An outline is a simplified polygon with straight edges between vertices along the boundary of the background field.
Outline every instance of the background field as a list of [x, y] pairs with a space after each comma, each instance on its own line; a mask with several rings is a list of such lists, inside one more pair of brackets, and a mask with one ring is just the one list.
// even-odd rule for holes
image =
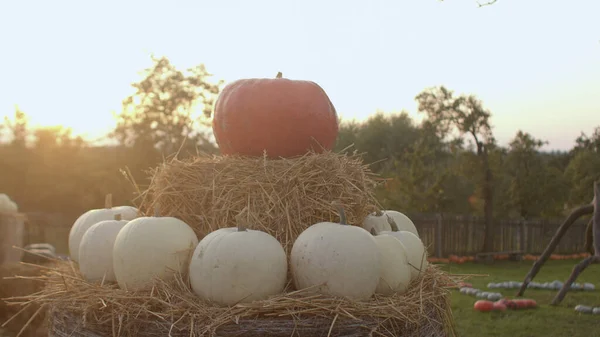
[[[578, 304], [594, 306], [600, 306], [600, 289], [592, 292], [569, 292], [559, 307], [548, 306], [557, 291], [550, 290], [536, 290], [528, 289], [525, 293], [525, 298], [532, 298], [536, 300], [539, 308], [530, 310], [483, 313], [474, 310], [473, 305], [477, 298], [462, 294], [457, 291], [452, 291], [452, 307], [460, 337], [490, 336], [529, 337], [537, 336], [552, 337], [581, 337], [600, 336], [600, 315], [579, 314], [574, 311], [574, 307]], [[531, 266], [531, 262], [516, 262], [502, 261], [489, 265], [467, 263], [460, 265], [453, 264], [443, 265], [443, 269], [452, 273], [463, 274], [482, 274], [490, 276], [473, 277], [467, 282], [472, 283], [474, 288], [486, 289], [487, 283], [505, 281], [522, 281]], [[549, 282], [557, 279], [564, 282], [570, 274], [572, 267], [580, 260], [566, 260], [562, 261], [549, 261], [534, 280], [540, 282]], [[578, 282], [590, 282], [599, 287], [598, 281], [600, 277], [600, 266], [592, 265], [579, 277]], [[497, 289], [505, 296], [512, 297], [516, 294], [517, 289]]]

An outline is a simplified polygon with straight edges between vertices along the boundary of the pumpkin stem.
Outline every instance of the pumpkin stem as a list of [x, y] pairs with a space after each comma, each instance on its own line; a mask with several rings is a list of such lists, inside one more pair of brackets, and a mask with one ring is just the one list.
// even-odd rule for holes
[[282, 72], [278, 72], [276, 76], [277, 79], [281, 79], [282, 77]]
[[109, 209], [112, 208], [112, 194], [110, 193], [105, 195], [105, 208]]
[[247, 231], [248, 219], [244, 219], [243, 214], [247, 211], [247, 207], [245, 207], [235, 218], [238, 232]]
[[370, 231], [370, 232], [373, 236], [377, 236], [377, 232], [376, 232], [375, 228], [372, 227]]
[[399, 231], [398, 227], [394, 219], [388, 215], [386, 215], [387, 217], [387, 221], [390, 225], [393, 233]]
[[115, 214], [114, 216], [114, 220], [120, 221], [121, 219], [122, 221], [122, 215], [120, 214]]
[[336, 200], [332, 202], [332, 205], [337, 208], [340, 218], [340, 224], [345, 225], [347, 225], [347, 220], [345, 212], [343, 207], [340, 201]]
[[381, 210], [377, 209], [374, 213], [375, 216], [379, 217], [383, 215], [383, 212]]
[[154, 205], [154, 217], [160, 217], [160, 203], [159, 205], [158, 203]]

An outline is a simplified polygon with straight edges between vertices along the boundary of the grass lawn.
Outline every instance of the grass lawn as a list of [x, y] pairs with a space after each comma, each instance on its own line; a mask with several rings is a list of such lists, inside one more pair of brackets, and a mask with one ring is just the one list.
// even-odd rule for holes
[[[593, 306], [600, 306], [600, 265], [592, 265], [579, 276], [577, 283], [587, 282], [592, 283], [597, 287], [595, 291], [574, 291], [567, 294], [560, 306], [554, 307], [549, 305], [557, 291], [551, 290], [539, 290], [527, 289], [523, 298], [531, 298], [536, 300], [539, 308], [499, 312], [484, 313], [473, 310], [473, 305], [479, 298], [459, 293], [458, 289], [452, 292], [452, 309], [460, 337], [489, 336], [516, 337], [583, 337], [600, 336], [600, 315], [581, 314], [574, 311], [574, 307], [578, 304]], [[532, 264], [532, 261], [517, 262], [499, 261], [491, 265], [478, 264], [472, 263], [443, 265], [443, 270], [456, 274], [484, 274], [489, 276], [481, 277], [472, 277], [466, 281], [481, 290], [501, 293], [506, 297], [513, 298], [518, 289], [487, 289], [487, 283], [505, 281], [522, 281]], [[566, 281], [573, 267], [579, 260], [561, 260], [547, 262], [535, 278], [535, 282], [550, 282], [554, 280]]]

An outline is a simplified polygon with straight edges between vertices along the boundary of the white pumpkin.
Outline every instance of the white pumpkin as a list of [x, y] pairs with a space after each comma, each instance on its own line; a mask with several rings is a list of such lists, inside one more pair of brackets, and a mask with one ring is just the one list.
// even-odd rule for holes
[[370, 233], [360, 227], [347, 225], [343, 208], [336, 203], [339, 208], [341, 223], [323, 222], [312, 225], [301, 233], [295, 241], [290, 254], [291, 271], [296, 289], [302, 289], [313, 287], [315, 291], [325, 294], [349, 298], [355, 300], [367, 300], [373, 295], [378, 284], [381, 263], [379, 250], [377, 244]]
[[18, 207], [16, 203], [14, 201], [10, 200], [7, 208], [10, 213], [14, 213], [18, 212]]
[[16, 213], [18, 210], [17, 204], [13, 201], [11, 200], [9, 196], [3, 193], [1, 194], [0, 195], [0, 213]]
[[116, 280], [120, 288], [133, 291], [145, 288], [152, 285], [155, 277], [167, 281], [172, 280], [176, 273], [184, 273], [188, 268], [191, 254], [198, 243], [198, 239], [192, 228], [184, 222], [174, 217], [142, 217], [129, 221], [119, 232], [114, 243], [113, 254], [113, 266]]
[[130, 206], [122, 206], [112, 207], [112, 196], [108, 194], [105, 200], [105, 209], [93, 209], [86, 212], [79, 217], [72, 226], [69, 235], [69, 251], [71, 259], [76, 262], [79, 262], [79, 248], [83, 237], [86, 231], [92, 226], [100, 221], [109, 220], [113, 220], [116, 214], [120, 214], [123, 220], [132, 220], [138, 217], [138, 209]]
[[408, 231], [385, 231], [378, 234], [381, 235], [388, 235], [397, 238], [404, 245], [408, 262], [410, 266], [412, 280], [418, 278], [420, 274], [426, 270], [428, 266], [427, 255], [424, 245], [419, 237], [413, 233]]
[[0, 193], [0, 212], [8, 212], [7, 208], [10, 201], [10, 199], [6, 194], [2, 193]]
[[400, 240], [390, 235], [378, 235], [372, 230], [373, 237], [378, 246], [381, 259], [380, 278], [375, 292], [384, 295], [391, 295], [395, 293], [403, 294], [407, 291], [411, 280], [411, 268], [408, 263], [406, 249]]
[[[383, 231], [409, 231], [419, 237], [416, 227], [409, 217], [400, 212], [392, 210], [386, 210], [379, 212], [375, 212], [366, 216], [361, 226], [370, 232], [373, 228], [377, 234]], [[394, 228], [394, 223], [397, 228]]]
[[98, 222], [89, 228], [82, 237], [79, 250], [79, 269], [85, 279], [92, 282], [105, 280], [103, 281], [112, 282], [116, 281], [113, 266], [113, 249], [116, 238], [119, 232], [128, 222], [128, 220], [121, 220], [121, 216], [117, 214], [114, 220], [106, 220]]
[[283, 292], [287, 281], [287, 273], [288, 269], [286, 253], [278, 240], [269, 234], [258, 230], [247, 229], [242, 224], [242, 220], [238, 218], [238, 227], [222, 228], [212, 232], [203, 238], [196, 248], [190, 262], [189, 271], [190, 283], [193, 291], [202, 298], [226, 306], [230, 306], [234, 304], [266, 299], [270, 296]]

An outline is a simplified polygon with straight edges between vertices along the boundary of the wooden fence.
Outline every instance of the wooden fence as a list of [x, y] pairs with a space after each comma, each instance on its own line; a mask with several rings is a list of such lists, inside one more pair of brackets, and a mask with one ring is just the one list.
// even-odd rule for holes
[[[466, 216], [426, 214], [407, 214], [413, 221], [418, 229], [421, 238], [428, 249], [429, 256], [446, 257], [451, 254], [460, 255], [474, 255], [482, 250], [484, 235], [483, 218], [472, 216]], [[540, 254], [545, 248], [564, 219], [548, 220], [532, 220], [525, 222], [495, 219], [495, 251], [521, 250], [527, 253]], [[72, 217], [58, 214], [28, 213], [29, 218], [24, 244], [46, 242], [53, 244], [59, 253], [68, 253], [68, 234], [73, 221]], [[585, 229], [588, 220], [579, 220], [565, 234], [555, 252], [559, 254], [567, 254], [583, 252]]]
[[[418, 215], [409, 215], [415, 224], [424, 243], [428, 248], [428, 256], [443, 257], [453, 254], [461, 256], [474, 254], [480, 252], [483, 246], [484, 232], [484, 218], [471, 216], [420, 214]], [[526, 221], [512, 220], [503, 220], [495, 219], [494, 224], [495, 230], [494, 251], [502, 251], [519, 250], [533, 254], [541, 254], [564, 219], [548, 220], [530, 220]], [[583, 252], [587, 220], [579, 219], [567, 232], [554, 252], [558, 254], [567, 254]]]

